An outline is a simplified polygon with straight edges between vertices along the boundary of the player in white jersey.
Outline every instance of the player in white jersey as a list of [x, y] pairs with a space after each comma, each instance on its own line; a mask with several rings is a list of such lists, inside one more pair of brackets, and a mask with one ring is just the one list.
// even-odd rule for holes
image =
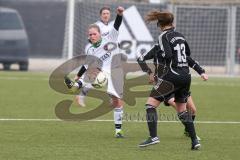
[[[117, 16], [113, 26], [109, 32], [109, 34], [104, 37], [101, 36], [100, 29], [98, 25], [94, 24], [90, 25], [88, 29], [89, 40], [90, 40], [92, 44], [87, 50], [87, 57], [91, 58], [96, 57], [93, 62], [93, 64], [97, 64], [95, 68], [99, 68], [103, 72], [107, 73], [108, 83], [107, 87], [107, 91], [111, 98], [111, 102], [114, 109], [115, 134], [116, 138], [122, 138], [123, 136], [121, 128], [122, 127], [123, 109], [123, 100], [122, 102], [123, 94], [123, 72], [121, 67], [122, 55], [119, 50], [117, 41], [118, 37], [118, 31], [122, 21], [122, 17], [124, 9], [123, 7], [117, 7]], [[84, 86], [84, 80], [80, 79], [83, 74], [87, 71], [87, 68], [83, 65], [75, 78], [76, 82], [71, 81], [69, 78], [65, 77], [65, 83], [70, 90], [72, 87], [76, 87], [81, 88]], [[88, 66], [88, 70], [91, 69], [91, 62]]]
[[104, 37], [108, 35], [111, 28], [113, 27], [112, 24], [109, 23], [111, 16], [111, 11], [109, 7], [104, 7], [100, 9], [100, 20], [99, 20], [96, 22], [94, 23], [97, 24], [99, 27], [101, 32], [101, 36]]
[[[110, 8], [105, 6], [100, 9], [100, 20], [94, 23], [99, 26], [101, 32], [101, 36], [104, 37], [108, 35], [111, 28], [113, 27], [111, 23], [110, 25], [109, 23], [111, 16], [111, 12]], [[85, 98], [90, 89], [92, 89], [92, 88], [91, 84], [89, 84], [82, 88], [82, 89], [79, 95], [76, 95], [76, 100], [79, 105], [85, 107]], [[91, 46], [91, 43], [90, 43], [86, 46], [85, 50], [85, 54], [87, 53], [87, 49]]]

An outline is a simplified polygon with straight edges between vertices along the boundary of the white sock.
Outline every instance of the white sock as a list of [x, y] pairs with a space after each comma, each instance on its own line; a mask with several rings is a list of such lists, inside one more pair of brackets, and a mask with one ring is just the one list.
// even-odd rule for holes
[[120, 132], [122, 130], [120, 129], [115, 129], [116, 133]]
[[[120, 126], [121, 127], [122, 123], [123, 115], [123, 107], [122, 106], [118, 108], [115, 108], [114, 111], [114, 118], [115, 126]], [[121, 129], [122, 128], [117, 127], [116, 128], [116, 132], [117, 130], [120, 131]]]

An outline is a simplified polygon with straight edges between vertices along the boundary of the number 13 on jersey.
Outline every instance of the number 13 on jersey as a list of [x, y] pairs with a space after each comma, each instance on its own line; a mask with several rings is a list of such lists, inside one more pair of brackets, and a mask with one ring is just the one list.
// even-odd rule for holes
[[186, 57], [185, 48], [185, 44], [183, 43], [179, 44], [178, 44], [174, 47], [174, 51], [175, 49], [177, 51], [178, 63], [186, 63], [187, 62]]

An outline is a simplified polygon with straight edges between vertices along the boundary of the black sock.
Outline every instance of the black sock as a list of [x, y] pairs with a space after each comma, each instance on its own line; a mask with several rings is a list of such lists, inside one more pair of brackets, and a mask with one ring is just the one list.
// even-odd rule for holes
[[115, 124], [115, 129], [121, 129], [121, 126], [123, 125], [119, 124]]
[[178, 116], [181, 121], [184, 125], [191, 138], [191, 139], [193, 142], [196, 138], [196, 134], [195, 129], [192, 118], [188, 112], [187, 111], [183, 111], [183, 112], [178, 113]]
[[146, 110], [146, 118], [149, 130], [150, 136], [153, 137], [157, 137], [157, 122], [158, 118], [156, 110], [153, 106], [149, 105], [146, 105], [147, 109]]
[[192, 121], [194, 122], [196, 116], [194, 115], [192, 115]]
[[77, 81], [77, 82], [79, 86], [78, 88], [82, 88], [82, 82], [81, 81]]
[[184, 126], [184, 131], [187, 132], [188, 132], [188, 131], [184, 122], [182, 120], [181, 122]]
[[[192, 115], [192, 121], [194, 122], [195, 119], [195, 115]], [[181, 121], [182, 123], [185, 127], [185, 132], [188, 132], [186, 127], [184, 123]]]

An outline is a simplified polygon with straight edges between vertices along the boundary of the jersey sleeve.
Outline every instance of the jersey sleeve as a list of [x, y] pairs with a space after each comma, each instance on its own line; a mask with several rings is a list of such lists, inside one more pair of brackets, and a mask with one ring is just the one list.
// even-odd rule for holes
[[185, 49], [186, 56], [190, 56], [191, 54], [190, 48], [186, 40], [185, 43], [186, 51]]
[[110, 41], [114, 41], [115, 42], [116, 41], [117, 43], [118, 37], [119, 32], [118, 31], [120, 26], [122, 22], [122, 16], [118, 15], [117, 15], [115, 20], [114, 23], [113, 27], [110, 29], [109, 33], [108, 38]]
[[148, 66], [145, 61], [142, 61], [138, 59], [137, 61], [139, 65], [143, 72], [147, 72], [145, 73], [151, 74], [152, 72], [152, 71]]
[[145, 61], [150, 59], [154, 59], [155, 55], [159, 53], [161, 51], [159, 46], [160, 45], [156, 44], [145, 54], [139, 56], [141, 57], [138, 57], [137, 61], [139, 65], [143, 72], [147, 72], [148, 74], [152, 73], [151, 69], [149, 68]]
[[199, 64], [199, 63], [194, 60], [189, 56], [187, 56], [187, 60], [190, 67], [192, 68], [200, 75], [204, 73], [205, 73], [205, 71]]
[[146, 53], [144, 54], [140, 54], [138, 58], [139, 60], [143, 61], [147, 60], [152, 59], [154, 58], [156, 53], [160, 53], [161, 51], [160, 46], [158, 44], [154, 44], [156, 45], [153, 45], [151, 49]]

